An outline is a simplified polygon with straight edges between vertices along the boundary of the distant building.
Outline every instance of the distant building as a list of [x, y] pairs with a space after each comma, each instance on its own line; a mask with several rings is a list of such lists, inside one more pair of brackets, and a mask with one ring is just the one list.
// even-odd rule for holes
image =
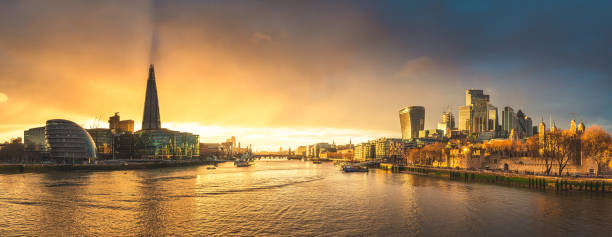
[[[377, 160], [384, 161], [391, 161], [395, 159], [399, 159], [401, 157], [404, 150], [408, 145], [410, 143], [409, 140], [396, 138], [380, 138], [370, 142], [370, 144], [374, 144], [374, 149], [375, 157], [371, 157]], [[415, 139], [411, 139], [411, 141]]]
[[88, 133], [90, 134], [96, 145], [97, 150], [96, 150], [98, 159], [132, 159], [137, 155], [135, 152], [135, 141], [133, 136], [134, 128], [134, 120], [121, 120], [119, 114], [115, 113], [113, 116], [109, 117], [109, 128], [99, 128], [87, 129]]
[[133, 133], [129, 133], [125, 132], [127, 133], [122, 133], [118, 135], [115, 135], [114, 139], [115, 141], [115, 147], [116, 157], [114, 158], [123, 159], [129, 159], [140, 158], [136, 152], [136, 141], [135, 137]]
[[526, 116], [525, 119], [525, 138], [530, 137], [534, 135], [533, 130], [533, 122], [531, 118]]
[[199, 148], [200, 157], [203, 158], [207, 158], [215, 156], [219, 157], [220, 156], [222, 151], [221, 144], [219, 143], [200, 143]]
[[327, 143], [316, 143], [314, 147], [314, 157], [319, 158], [320, 158], [320, 154], [323, 152], [329, 151], [333, 152], [337, 151], [333, 148], [331, 144]]
[[124, 132], [133, 133], [134, 131], [134, 120], [123, 120], [119, 122], [119, 130], [120, 132]]
[[314, 145], [309, 145], [307, 146], [306, 155], [308, 157], [314, 157]]
[[144, 108], [142, 126], [142, 130], [161, 129], [161, 125], [158, 96], [156, 84], [154, 66], [152, 63], [149, 68], [149, 73], [147, 81], [147, 85], [145, 99], [145, 104]]
[[[136, 154], [141, 158], [154, 159], [186, 159], [200, 157], [199, 152], [200, 144], [198, 135], [161, 128], [161, 124], [154, 66], [151, 64], [149, 68], [145, 101], [145, 106], [143, 114], [143, 121], [142, 130], [138, 131], [134, 134], [134, 149]], [[233, 142], [232, 147], [236, 145]]]
[[135, 133], [136, 141], [136, 151], [142, 158], [153, 159], [185, 159], [199, 157], [199, 149], [200, 145], [199, 140], [199, 136], [189, 133], [174, 131], [166, 129], [152, 129], [148, 130], [142, 130]]
[[508, 106], [506, 106], [502, 112], [502, 130], [506, 137], [510, 134], [511, 130], [515, 128], [515, 126], [517, 118], [515, 113], [512, 107]]
[[466, 105], [468, 106], [463, 106], [459, 107], [458, 114], [458, 129], [461, 131], [470, 131], [471, 129], [471, 119], [473, 116], [472, 106], [470, 105]]
[[419, 138], [429, 138], [436, 139], [438, 140], [443, 138], [445, 133], [444, 130], [438, 129], [429, 129], [427, 130], [423, 130], [419, 131]]
[[42, 152], [46, 151], [45, 131], [45, 127], [39, 127], [30, 129], [24, 131], [24, 149], [27, 151]]
[[111, 129], [103, 128], [95, 128], [93, 129], [87, 129], [87, 133], [88, 132], [92, 138], [96, 146], [97, 157], [101, 159], [108, 159], [112, 157], [113, 145], [113, 134], [111, 133]]
[[489, 95], [484, 94], [483, 90], [466, 90], [466, 106], [460, 107], [459, 118], [459, 126], [460, 130], [467, 130], [471, 133], [481, 133], [479, 132], [494, 130], [495, 128], [490, 128], [489, 117]]
[[410, 139], [417, 138], [420, 130], [424, 130], [425, 120], [425, 108], [422, 106], [412, 106], [403, 108], [399, 111], [401, 131], [402, 131], [402, 139]]
[[353, 160], [358, 161], [364, 161], [372, 159], [376, 158], [375, 157], [375, 146], [376, 146], [375, 142], [366, 142], [359, 144], [355, 145], [354, 152], [354, 156]]
[[[375, 157], [378, 161], [379, 160], [385, 159], [389, 157], [389, 149], [391, 145], [391, 144], [394, 140], [393, 139], [385, 138], [380, 138], [375, 140]], [[400, 140], [402, 139], [398, 139], [396, 140]]]
[[117, 111], [117, 113], [114, 114], [114, 116], [109, 117], [109, 129], [110, 129], [112, 133], [118, 133], [120, 128], [120, 117]]
[[298, 146], [295, 151], [295, 155], [304, 156], [306, 156], [307, 152], [307, 146]]
[[455, 120], [454, 115], [450, 112], [443, 112], [440, 119], [440, 122], [439, 122], [437, 127], [438, 129], [443, 131], [443, 135], [449, 134], [451, 130], [455, 129]]
[[520, 110], [519, 110], [516, 115], [517, 118], [515, 127], [515, 131], [519, 139], [521, 139], [532, 136], [533, 135], [532, 120], [532, 119], [527, 116]]
[[363, 161], [365, 160], [364, 149], [366, 147], [364, 147], [366, 143], [356, 144], [354, 151], [354, 156], [353, 160], [358, 161]]
[[77, 124], [67, 120], [55, 119], [46, 121], [45, 133], [46, 141], [51, 157], [55, 159], [56, 161], [64, 163], [89, 163], [92, 159], [96, 159], [96, 147], [92, 138], [86, 130]]
[[354, 157], [354, 147], [351, 143], [350, 145], [340, 146], [338, 146], [337, 151], [338, 152], [336, 152], [339, 158], [347, 159], [348, 160], [352, 160]]
[[581, 121], [583, 120], [581, 120], [578, 126], [577, 130], [579, 133], [583, 133], [585, 131], [586, 127], [584, 123]]
[[475, 134], [479, 135], [480, 133], [487, 132], [487, 137], [491, 134], [497, 134], [500, 129], [497, 107], [489, 104], [490, 99], [489, 95], [484, 94], [484, 90], [466, 90], [466, 105], [459, 107], [458, 129], [461, 131], [465, 131], [470, 134]]
[[496, 132], [500, 130], [498, 114], [498, 108], [490, 104], [488, 106], [488, 117], [489, 121], [488, 130]]
[[365, 159], [369, 160], [370, 159], [375, 159], [376, 157], [376, 141], [369, 141], [364, 148], [364, 153]]

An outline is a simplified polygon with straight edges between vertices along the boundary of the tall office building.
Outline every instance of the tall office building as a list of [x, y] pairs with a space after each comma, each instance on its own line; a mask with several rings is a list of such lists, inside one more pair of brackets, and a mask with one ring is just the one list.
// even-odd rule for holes
[[502, 112], [502, 129], [506, 135], [510, 134], [511, 130], [515, 128], [516, 120], [516, 115], [514, 112], [513, 108], [509, 107], [511, 106], [506, 106]]
[[526, 116], [525, 117], [526, 130], [525, 133], [526, 137], [530, 137], [533, 136], [533, 122], [531, 118]]
[[159, 107], [157, 91], [155, 77], [154, 66], [152, 63], [149, 68], [149, 73], [147, 83], [145, 102], [143, 118], [142, 127], [143, 130], [157, 129], [161, 129], [161, 125]]
[[117, 112], [116, 114], [115, 112], [114, 116], [109, 117], [109, 129], [112, 131], [110, 132], [116, 133], [119, 129], [120, 117]]
[[492, 126], [491, 128], [489, 118], [490, 113], [489, 109], [491, 105], [489, 105], [489, 95], [484, 94], [483, 90], [466, 90], [466, 105], [459, 108], [459, 126], [458, 126], [460, 130], [466, 130], [472, 133], [479, 133], [484, 131], [488, 131], [495, 130]]
[[450, 112], [443, 112], [441, 116], [440, 121], [438, 124], [438, 129], [443, 131], [444, 136], [445, 135], [451, 131], [449, 130], [451, 130], [455, 128], [455, 120], [454, 115]]
[[499, 125], [498, 112], [498, 108], [494, 106], [489, 104], [488, 107], [489, 127], [488, 125], [489, 130], [498, 131]]
[[448, 127], [452, 129], [455, 128], [455, 119], [454, 115], [450, 112], [443, 112], [441, 116], [441, 120], [440, 123], [443, 123], [448, 125]]
[[518, 134], [518, 137], [522, 139], [523, 138], [529, 137], [533, 135], [532, 120], [532, 119], [527, 116], [520, 110], [519, 109], [516, 115], [516, 119], [515, 132], [519, 133]]
[[162, 159], [179, 158], [177, 159], [199, 157], [199, 136], [194, 134], [169, 130], [161, 128], [159, 105], [155, 77], [154, 67], [151, 63], [149, 70], [142, 126], [142, 130], [135, 133], [133, 139], [135, 142], [133, 149], [134, 154], [142, 158], [155, 159]]
[[472, 112], [472, 106], [470, 105], [465, 105], [467, 106], [463, 106], [459, 107], [458, 112], [458, 129], [462, 131], [470, 131], [471, 129], [471, 119], [473, 115]]
[[422, 106], [411, 106], [402, 108], [399, 112], [401, 131], [402, 131], [402, 139], [409, 139], [418, 138], [419, 132], [420, 130], [424, 130], [425, 118], [425, 108]]

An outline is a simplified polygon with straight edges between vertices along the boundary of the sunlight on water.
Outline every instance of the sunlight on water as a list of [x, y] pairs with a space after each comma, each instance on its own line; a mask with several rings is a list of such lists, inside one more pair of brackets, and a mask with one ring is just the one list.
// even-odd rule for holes
[[130, 171], [27, 174], [0, 175], [0, 235], [155, 235], [190, 235], [197, 236], [220, 235], [278, 235], [291, 236], [400, 235], [466, 236], [509, 235], [601, 235], [612, 230], [608, 223], [612, 216], [612, 209], [610, 197], [594, 194], [566, 194], [544, 193], [514, 188], [482, 184], [468, 184], [440, 179], [393, 173], [377, 170], [366, 173], [342, 173], [330, 163], [318, 165], [300, 161], [257, 161], [253, 167], [237, 168], [230, 163], [221, 164], [217, 169], [209, 170], [204, 167], [174, 168]]

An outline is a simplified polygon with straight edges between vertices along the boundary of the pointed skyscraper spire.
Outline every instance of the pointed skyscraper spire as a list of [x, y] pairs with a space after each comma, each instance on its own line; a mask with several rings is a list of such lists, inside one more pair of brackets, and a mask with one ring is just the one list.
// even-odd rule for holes
[[149, 73], [147, 83], [145, 102], [143, 117], [142, 128], [143, 130], [154, 129], [161, 129], [161, 122], [160, 118], [158, 98], [155, 77], [154, 66], [152, 63], [149, 68]]

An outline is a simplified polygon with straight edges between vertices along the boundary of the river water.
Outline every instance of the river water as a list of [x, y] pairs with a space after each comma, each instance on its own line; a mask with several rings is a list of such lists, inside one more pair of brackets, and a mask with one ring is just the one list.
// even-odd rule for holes
[[316, 164], [300, 161], [257, 161], [252, 167], [236, 168], [230, 163], [221, 164], [217, 169], [210, 170], [205, 167], [191, 167], [109, 172], [37, 173], [0, 175], [0, 236], [25, 235], [43, 235], [47, 236], [70, 235], [154, 236], [171, 235], [204, 236], [216, 235], [259, 236], [544, 236], [612, 236], [612, 195], [585, 193], [560, 194], [486, 184], [466, 183], [416, 175], [392, 173], [377, 170], [366, 173], [342, 173], [330, 163]]

